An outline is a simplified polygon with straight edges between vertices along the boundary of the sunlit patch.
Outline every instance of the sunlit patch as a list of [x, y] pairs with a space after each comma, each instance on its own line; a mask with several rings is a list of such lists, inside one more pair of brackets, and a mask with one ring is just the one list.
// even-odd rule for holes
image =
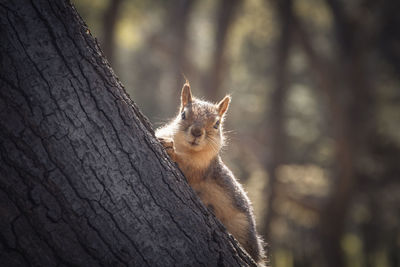
[[142, 40], [136, 32], [138, 32], [138, 30], [135, 25], [130, 19], [126, 18], [127, 19], [122, 19], [118, 22], [116, 35], [117, 43], [122, 47], [126, 49], [132, 49], [139, 46], [141, 40]]

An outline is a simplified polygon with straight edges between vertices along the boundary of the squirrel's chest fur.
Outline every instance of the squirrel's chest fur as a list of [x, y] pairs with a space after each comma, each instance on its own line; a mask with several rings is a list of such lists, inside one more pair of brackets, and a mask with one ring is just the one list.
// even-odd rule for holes
[[234, 198], [238, 196], [235, 196], [231, 193], [242, 189], [237, 188], [238, 184], [232, 174], [227, 169], [219, 159], [215, 159], [211, 162], [207, 164], [205, 168], [196, 168], [200, 167], [193, 158], [183, 157], [180, 161], [178, 156], [177, 162], [180, 168], [184, 173], [190, 185], [202, 201], [216, 216], [225, 226], [239, 241], [239, 242], [247, 240], [248, 236], [249, 222], [248, 218], [244, 210], [242, 209], [243, 205]]
[[236, 180], [232, 173], [224, 164], [218, 155], [224, 143], [223, 126], [223, 119], [230, 102], [231, 97], [227, 96], [217, 104], [199, 100], [192, 97], [189, 83], [185, 83], [182, 89], [180, 112], [172, 122], [156, 130], [156, 135], [172, 160], [177, 163], [190, 185], [202, 201], [216, 216], [225, 226], [230, 233], [234, 236], [255, 261], [261, 260], [263, 253], [261, 241], [256, 232], [254, 218], [252, 213], [251, 204], [242, 187]]

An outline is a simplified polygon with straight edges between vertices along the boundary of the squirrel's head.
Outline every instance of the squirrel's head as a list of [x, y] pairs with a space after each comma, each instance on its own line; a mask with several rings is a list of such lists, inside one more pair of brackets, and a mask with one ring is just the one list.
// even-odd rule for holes
[[228, 108], [230, 101], [230, 96], [225, 96], [219, 103], [214, 104], [197, 99], [192, 97], [190, 86], [187, 81], [182, 88], [180, 113], [176, 119], [178, 127], [178, 130], [175, 134], [175, 145], [188, 152], [211, 151], [217, 155], [222, 146], [223, 142], [223, 136], [222, 127], [224, 116]]

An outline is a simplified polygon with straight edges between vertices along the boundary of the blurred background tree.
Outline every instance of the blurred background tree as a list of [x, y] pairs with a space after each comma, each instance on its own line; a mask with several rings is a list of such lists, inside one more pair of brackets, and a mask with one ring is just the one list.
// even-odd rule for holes
[[227, 119], [229, 142], [223, 155], [229, 166], [244, 185], [254, 204], [259, 230], [269, 244], [272, 265], [276, 267], [309, 266], [400, 266], [400, 15], [400, 1], [396, 0], [245, 0], [198, 0], [73, 0], [74, 4], [95, 35], [117, 74], [132, 97], [157, 128], [175, 115], [179, 100], [179, 92], [185, 78], [190, 81], [195, 95], [214, 101], [229, 93], [234, 97]]

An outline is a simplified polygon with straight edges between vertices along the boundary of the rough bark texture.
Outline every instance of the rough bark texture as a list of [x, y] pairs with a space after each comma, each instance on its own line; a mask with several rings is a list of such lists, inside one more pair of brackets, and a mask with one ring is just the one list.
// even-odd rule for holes
[[96, 43], [70, 3], [63, 1], [8, 1], [0, 0], [0, 241], [0, 261], [3, 266], [233, 266], [244, 266], [254, 264], [232, 238], [227, 235], [223, 227], [200, 203], [176, 168], [167, 158], [160, 145], [155, 139], [150, 125], [127, 95], [102, 56]]

